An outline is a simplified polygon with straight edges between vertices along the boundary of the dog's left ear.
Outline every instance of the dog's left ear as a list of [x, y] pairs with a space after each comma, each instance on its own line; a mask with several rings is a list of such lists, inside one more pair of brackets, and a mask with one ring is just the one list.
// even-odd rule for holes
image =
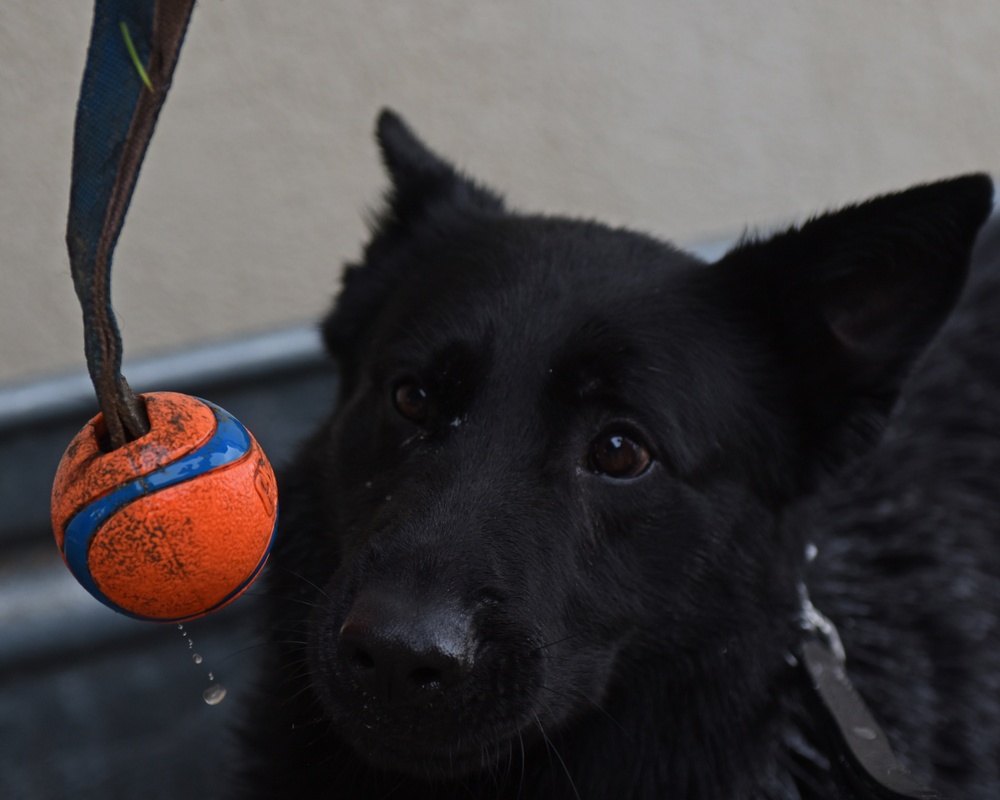
[[992, 182], [986, 175], [972, 175], [913, 188], [822, 216], [767, 240], [741, 243], [714, 267], [729, 287], [741, 313], [748, 312], [759, 334], [774, 344], [800, 414], [802, 444], [810, 461], [830, 470], [871, 446], [876, 440], [910, 370], [949, 314], [963, 287], [976, 234], [991, 210]]

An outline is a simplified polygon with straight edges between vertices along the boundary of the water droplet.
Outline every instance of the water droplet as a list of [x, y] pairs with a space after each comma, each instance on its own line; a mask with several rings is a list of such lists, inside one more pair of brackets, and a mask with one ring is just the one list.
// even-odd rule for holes
[[858, 737], [871, 742], [877, 738], [877, 732], [868, 727], [853, 727], [853, 733]]
[[392, 497], [391, 495], [387, 495], [385, 498], [386, 501], [391, 501]]
[[807, 563], [810, 563], [814, 561], [818, 554], [818, 549], [816, 545], [812, 543], [807, 543], [805, 550], [805, 558]]
[[365, 487], [369, 489], [372, 488], [372, 481], [368, 481], [365, 483]]
[[[214, 673], [210, 671], [206, 673], [211, 684], [203, 693], [203, 698], [208, 705], [215, 705], [219, 703], [224, 699], [226, 692], [225, 687], [220, 683], [216, 683]], [[186, 639], [193, 663], [197, 665], [202, 665], [204, 661], [204, 657], [199, 653], [193, 651], [194, 643], [193, 638], [186, 633], [183, 624], [178, 623], [177, 628]]]
[[219, 704], [226, 697], [226, 688], [221, 684], [213, 684], [206, 689], [203, 693], [203, 698], [206, 703], [213, 706]]

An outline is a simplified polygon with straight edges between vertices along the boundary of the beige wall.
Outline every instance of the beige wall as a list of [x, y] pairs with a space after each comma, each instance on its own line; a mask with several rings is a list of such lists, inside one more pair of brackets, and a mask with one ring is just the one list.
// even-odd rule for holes
[[[310, 320], [325, 307], [342, 261], [356, 256], [364, 233], [361, 211], [375, 203], [383, 186], [370, 133], [375, 112], [385, 103], [400, 109], [429, 141], [470, 171], [506, 191], [514, 206], [599, 217], [689, 242], [787, 218], [882, 190], [972, 169], [1000, 170], [1000, 5], [994, 0], [904, 2], [900, 0], [728, 0], [552, 0], [201, 0], [116, 254], [114, 291], [128, 356]], [[93, 6], [86, 0], [2, 0], [0, 21], [0, 382], [82, 365], [82, 334], [63, 244], [73, 117]]]

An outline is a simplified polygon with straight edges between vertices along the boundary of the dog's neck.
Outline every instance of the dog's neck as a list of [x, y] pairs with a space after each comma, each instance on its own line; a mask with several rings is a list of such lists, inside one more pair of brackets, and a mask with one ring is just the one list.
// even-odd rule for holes
[[[792, 623], [795, 642], [788, 647], [786, 636], [741, 645], [746, 652], [717, 653], [714, 658], [683, 670], [664, 669], [671, 677], [648, 675], [637, 682], [654, 686], [653, 695], [616, 707], [612, 698], [604, 721], [598, 722], [608, 740], [616, 741], [612, 730], [617, 712], [628, 716], [616, 721], [621, 729], [642, 730], [649, 739], [621, 748], [619, 779], [625, 779], [631, 764], [634, 786], [664, 785], [679, 796], [741, 798], [748, 797], [832, 799], [846, 796], [864, 800], [942, 800], [942, 795], [917, 782], [895, 756], [884, 732], [850, 681], [847, 656], [836, 627], [811, 602], [803, 586], [800, 613]], [[589, 775], [585, 764], [576, 784], [599, 785], [601, 774]], [[748, 652], [756, 647], [771, 654], [755, 660]], [[640, 716], [640, 724], [630, 728], [625, 719]], [[635, 692], [622, 690], [621, 697], [635, 699]]]

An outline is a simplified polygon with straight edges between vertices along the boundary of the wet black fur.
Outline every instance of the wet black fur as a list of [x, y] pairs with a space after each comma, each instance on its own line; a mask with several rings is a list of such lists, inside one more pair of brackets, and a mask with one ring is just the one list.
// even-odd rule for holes
[[[990, 179], [974, 175], [916, 188], [825, 215], [772, 237], [746, 240], [712, 266], [654, 239], [590, 222], [517, 213], [425, 148], [395, 115], [385, 113], [378, 134], [393, 185], [361, 264], [352, 267], [323, 331], [343, 380], [330, 420], [307, 442], [282, 483], [282, 527], [268, 578], [269, 652], [247, 726], [238, 796], [298, 798], [850, 798], [810, 706], [795, 656], [803, 636], [802, 591], [840, 628], [852, 677], [913, 774], [958, 798], [1000, 798], [1000, 238], [988, 234], [963, 293], [972, 245], [992, 203]], [[340, 631], [353, 607], [375, 596], [381, 617], [445, 619], [444, 641], [460, 640], [462, 678], [403, 699], [374, 693], [360, 681]], [[593, 440], [609, 428], [646, 443], [654, 461], [644, 475], [622, 480], [599, 474], [589, 457]], [[394, 388], [415, 379], [427, 390], [429, 414], [417, 425], [393, 408]]]

